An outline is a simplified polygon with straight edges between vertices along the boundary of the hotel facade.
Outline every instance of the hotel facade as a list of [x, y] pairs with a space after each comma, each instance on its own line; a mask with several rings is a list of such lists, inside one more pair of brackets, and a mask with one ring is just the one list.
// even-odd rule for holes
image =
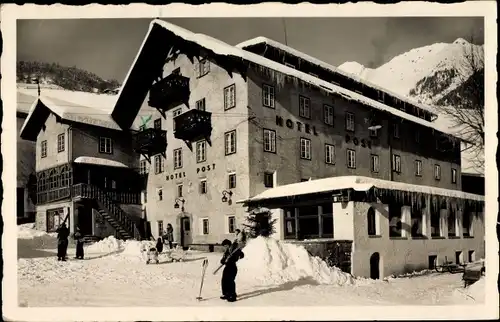
[[[232, 238], [235, 229], [242, 228], [249, 210], [268, 208], [277, 220], [276, 238], [305, 245], [311, 252], [356, 275], [378, 278], [403, 271], [436, 265], [444, 260], [466, 261], [484, 257], [484, 197], [462, 192], [460, 139], [439, 130], [435, 123], [437, 116], [426, 108], [373, 85], [362, 82], [318, 60], [269, 39], [257, 38], [234, 47], [207, 36], [191, 32], [160, 20], [154, 20], [109, 114], [109, 122], [85, 126], [98, 139], [103, 128], [124, 148], [117, 162], [123, 165], [112, 180], [135, 178], [119, 184], [98, 185], [104, 193], [83, 194], [70, 187], [65, 201], [72, 204], [69, 218], [80, 217], [79, 212], [100, 214], [122, 238], [158, 238], [169, 223], [174, 227], [174, 242], [185, 247], [212, 249], [226, 238]], [[54, 130], [61, 117], [53, 116], [53, 126], [43, 122], [25, 123], [23, 136], [42, 144], [45, 126]], [[73, 153], [57, 162], [74, 166], [77, 157], [95, 158], [96, 150], [75, 153], [83, 144], [73, 145]], [[114, 186], [137, 196], [131, 206], [109, 195]], [[100, 162], [97, 178], [111, 172], [111, 165]], [[89, 185], [89, 168], [80, 172], [79, 183]], [[47, 218], [46, 209], [37, 204], [37, 218]], [[37, 149], [37, 172], [43, 170]], [[69, 120], [66, 131], [75, 126], [74, 120]], [[75, 211], [75, 201], [85, 210]], [[110, 160], [109, 154], [97, 157]], [[44, 111], [50, 103], [38, 108]]]

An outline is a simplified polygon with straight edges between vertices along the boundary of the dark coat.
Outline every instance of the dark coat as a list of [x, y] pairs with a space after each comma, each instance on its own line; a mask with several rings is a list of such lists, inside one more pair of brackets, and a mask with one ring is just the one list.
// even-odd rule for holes
[[63, 241], [63, 240], [67, 241], [68, 237], [69, 237], [70, 233], [69, 229], [66, 227], [61, 227], [56, 230], [57, 234], [58, 233], [57, 237], [59, 241]]
[[225, 251], [221, 260], [221, 264], [229, 265], [231, 266], [235, 266], [237, 261], [240, 259], [244, 258], [244, 254], [240, 248], [239, 247], [238, 243], [234, 243]]
[[167, 227], [165, 236], [164, 237], [165, 240], [171, 242], [173, 242], [173, 228], [169, 227]]

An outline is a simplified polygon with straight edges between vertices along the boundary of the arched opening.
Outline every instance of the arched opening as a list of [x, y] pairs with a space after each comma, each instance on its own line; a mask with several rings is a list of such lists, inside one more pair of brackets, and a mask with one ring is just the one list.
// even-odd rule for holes
[[368, 234], [369, 236], [373, 236], [377, 234], [376, 223], [376, 216], [375, 211], [372, 206], [368, 210], [367, 214], [368, 228]]
[[378, 252], [376, 252], [372, 254], [370, 258], [370, 278], [373, 279], [380, 279], [380, 256]]

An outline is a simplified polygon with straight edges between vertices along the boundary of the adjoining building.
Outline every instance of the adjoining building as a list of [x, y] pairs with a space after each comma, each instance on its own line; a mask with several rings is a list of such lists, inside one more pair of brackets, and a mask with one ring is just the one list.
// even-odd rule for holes
[[[400, 191], [405, 184], [412, 184], [420, 195], [401, 199], [393, 205], [392, 217], [401, 232], [407, 222], [401, 217], [402, 208], [408, 217], [408, 201], [439, 195], [451, 195], [479, 207], [472, 212], [482, 219], [482, 198], [461, 192], [460, 139], [441, 131], [434, 123], [436, 115], [423, 106], [371, 85], [328, 70], [317, 61], [272, 44], [243, 44], [235, 47], [201, 34], [197, 34], [163, 21], [154, 20], [129, 72], [111, 116], [124, 131], [128, 131], [138, 113], [147, 105], [155, 108], [153, 128], [143, 128], [137, 137], [146, 138], [141, 154], [141, 170], [148, 175], [146, 207], [153, 235], [159, 236], [168, 222], [173, 224], [175, 241], [187, 247], [210, 247], [228, 237], [245, 221], [248, 208], [234, 201], [242, 200], [252, 207], [258, 205], [253, 198], [274, 189], [289, 190], [296, 184], [317, 186], [325, 179], [336, 183], [324, 197], [320, 217], [316, 203], [297, 222], [303, 226], [287, 236], [287, 240], [319, 239], [322, 244], [350, 239], [350, 244], [357, 241], [355, 231], [366, 229], [358, 217], [378, 201], [377, 211], [393, 202], [389, 199], [349, 199], [347, 216], [335, 203], [331, 191], [351, 191], [353, 187], [334, 187], [342, 177], [360, 176], [374, 178], [382, 191]], [[443, 240], [436, 256], [468, 247], [479, 254], [484, 254], [484, 246], [463, 244], [462, 237]], [[281, 231], [287, 231], [294, 215], [279, 213]], [[166, 131], [167, 146], [161, 149], [153, 141], [162, 131]], [[282, 198], [276, 209], [294, 207], [294, 199]], [[440, 200], [437, 207], [426, 218], [435, 224], [436, 216], [444, 205]], [[388, 227], [381, 219], [379, 235], [386, 244]], [[345, 220], [355, 232], [346, 233], [336, 221]], [[417, 247], [415, 243], [426, 244], [426, 238], [395, 247]], [[311, 190], [304, 201], [318, 203]], [[354, 211], [354, 202], [365, 202], [359, 210]], [[415, 263], [428, 265], [420, 254]], [[482, 243], [481, 228], [476, 228], [477, 237]], [[444, 202], [450, 207], [460, 202]], [[366, 243], [365, 252], [374, 244]], [[484, 224], [481, 219], [476, 222], [479, 227]], [[429, 249], [441, 242], [436, 240]]]
[[52, 232], [63, 222], [67, 222], [71, 232], [78, 226], [84, 235], [91, 238], [101, 238], [113, 235], [120, 238], [142, 238], [147, 236], [147, 228], [141, 204], [140, 192], [145, 184], [145, 179], [139, 175], [139, 161], [133, 149], [133, 142], [129, 133], [124, 133], [110, 117], [110, 110], [115, 105], [116, 96], [42, 88], [38, 94], [36, 88], [18, 88], [18, 96], [31, 97], [31, 107], [25, 121], [20, 130], [20, 137], [27, 142], [36, 142], [36, 161], [33, 160], [36, 172], [34, 193], [36, 201], [36, 228]]
[[378, 279], [387, 276], [433, 268], [446, 262], [461, 264], [484, 258], [485, 253], [484, 238], [484, 200], [481, 196], [460, 191], [384, 180], [359, 176], [340, 176], [281, 186], [267, 190], [249, 199], [239, 201], [251, 209], [267, 208], [276, 220], [276, 238], [293, 242], [300, 241], [314, 254], [323, 257], [331, 263], [356, 276], [364, 276]]

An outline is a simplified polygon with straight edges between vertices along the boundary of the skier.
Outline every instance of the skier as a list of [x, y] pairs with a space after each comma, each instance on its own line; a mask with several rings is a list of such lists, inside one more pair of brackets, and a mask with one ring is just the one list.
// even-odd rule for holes
[[76, 241], [76, 259], [83, 259], [84, 257], [84, 249], [83, 247], [84, 243], [83, 236], [78, 226], [76, 229], [76, 231], [74, 234], [74, 238]]
[[231, 243], [231, 240], [226, 239], [221, 243], [225, 248], [224, 254], [220, 262], [222, 266], [225, 265], [222, 275], [221, 283], [222, 289], [222, 296], [219, 298], [232, 302], [236, 301], [236, 288], [235, 281], [237, 273], [237, 269], [236, 262], [240, 259], [244, 257], [244, 254], [238, 246], [238, 243]]
[[58, 251], [57, 255], [59, 261], [66, 261], [67, 250], [68, 244], [68, 238], [70, 234], [69, 229], [67, 228], [65, 223], [64, 223], [55, 231], [59, 234], [57, 235], [58, 241]]
[[173, 240], [173, 228], [171, 224], [169, 222], [167, 225], [166, 232], [164, 240], [168, 241], [169, 247], [171, 249], [173, 248], [173, 244], [172, 246]]
[[156, 245], [156, 249], [158, 253], [161, 253], [163, 249], [163, 245], [162, 238], [158, 238], [157, 241]]

